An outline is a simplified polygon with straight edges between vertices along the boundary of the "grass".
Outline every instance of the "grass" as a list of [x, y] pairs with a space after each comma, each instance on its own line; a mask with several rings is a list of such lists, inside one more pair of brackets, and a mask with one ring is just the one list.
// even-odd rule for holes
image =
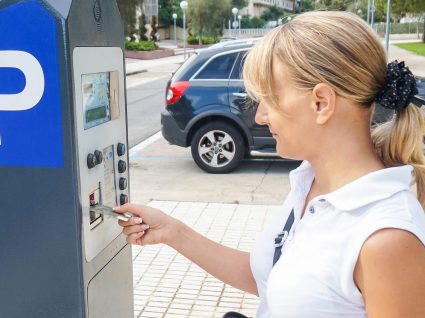
[[400, 43], [396, 44], [397, 46], [401, 48], [412, 52], [419, 55], [425, 56], [425, 43], [419, 42], [416, 42], [412, 43]]

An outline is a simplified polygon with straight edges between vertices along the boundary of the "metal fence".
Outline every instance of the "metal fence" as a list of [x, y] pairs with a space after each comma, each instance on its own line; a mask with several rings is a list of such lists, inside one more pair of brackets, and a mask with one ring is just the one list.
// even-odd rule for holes
[[265, 35], [271, 29], [260, 28], [258, 29], [234, 29], [228, 30], [230, 29], [224, 29], [223, 34], [224, 37], [233, 37], [244, 38], [257, 37], [261, 37]]
[[[390, 34], [410, 34], [423, 33], [424, 31], [424, 25], [423, 21], [418, 23], [414, 22], [412, 23], [392, 23], [391, 25]], [[376, 23], [373, 27], [375, 31], [379, 34], [385, 33], [386, 28], [386, 24], [384, 23]]]
[[[390, 34], [394, 35], [401, 34], [422, 34], [424, 31], [424, 25], [422, 21], [418, 23], [414, 22], [412, 23], [392, 23], [391, 26]], [[271, 29], [262, 28], [257, 29], [224, 29], [223, 34], [224, 37], [236, 37], [240, 38], [259, 37], [263, 36]], [[376, 23], [373, 27], [376, 32], [382, 36], [385, 34], [386, 23]]]

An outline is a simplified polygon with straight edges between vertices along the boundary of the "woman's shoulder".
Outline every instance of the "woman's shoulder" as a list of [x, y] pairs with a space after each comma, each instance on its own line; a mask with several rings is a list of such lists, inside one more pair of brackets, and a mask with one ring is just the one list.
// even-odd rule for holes
[[385, 229], [394, 229], [403, 230], [412, 233], [421, 240], [424, 245], [425, 243], [425, 212], [413, 193], [408, 190], [404, 191], [400, 191], [389, 197], [375, 202], [365, 209], [363, 218], [359, 225], [362, 230], [362, 236], [366, 239], [370, 238], [375, 232]]

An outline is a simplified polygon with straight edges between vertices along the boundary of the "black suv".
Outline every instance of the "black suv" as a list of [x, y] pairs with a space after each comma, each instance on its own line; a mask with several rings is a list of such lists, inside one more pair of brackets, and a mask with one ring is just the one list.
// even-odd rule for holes
[[[195, 53], [181, 66], [168, 82], [166, 100], [166, 110], [161, 113], [162, 133], [165, 139], [172, 144], [184, 147], [191, 147], [192, 157], [198, 166], [209, 173], [227, 173], [234, 169], [244, 157], [250, 156], [277, 157], [275, 148], [276, 144], [267, 126], [256, 125], [255, 120], [256, 105], [248, 99], [241, 76], [241, 72], [245, 55], [250, 48], [256, 43], [255, 39], [246, 41], [235, 41], [220, 43], [208, 49]], [[382, 122], [392, 116], [392, 112], [378, 107], [374, 119], [374, 123]], [[425, 95], [424, 88], [420, 95]]]

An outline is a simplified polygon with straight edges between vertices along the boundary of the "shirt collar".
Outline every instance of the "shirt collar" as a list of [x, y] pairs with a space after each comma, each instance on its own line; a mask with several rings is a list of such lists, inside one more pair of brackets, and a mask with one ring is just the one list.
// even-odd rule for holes
[[[350, 211], [389, 197], [401, 191], [409, 190], [411, 184], [413, 168], [409, 165], [387, 168], [372, 172], [357, 179], [345, 185], [333, 192], [317, 197], [319, 200], [324, 199], [338, 209], [345, 211]], [[312, 166], [305, 160], [299, 167], [290, 173], [290, 178], [291, 188], [294, 186], [300, 186], [304, 189], [311, 186], [314, 176], [314, 172]]]

